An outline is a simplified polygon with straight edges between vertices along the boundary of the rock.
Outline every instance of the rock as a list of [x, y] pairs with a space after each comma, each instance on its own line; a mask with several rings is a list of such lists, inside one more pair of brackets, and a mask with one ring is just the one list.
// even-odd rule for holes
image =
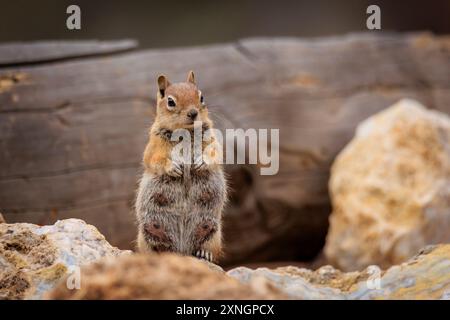
[[160, 254], [132, 254], [113, 259], [108, 258], [85, 267], [81, 271], [81, 285], [79, 290], [69, 290], [63, 281], [45, 297], [48, 299], [269, 299], [286, 298], [286, 296], [264, 279], [257, 279], [248, 284], [243, 284], [219, 271], [211, 270], [210, 266], [195, 258], [179, 256], [171, 253], [164, 253]]
[[252, 282], [255, 277], [267, 279], [275, 286], [287, 294], [290, 298], [297, 299], [433, 299], [450, 299], [450, 245], [428, 246], [418, 255], [407, 262], [390, 268], [386, 271], [382, 271], [373, 265], [360, 272], [351, 272], [345, 273], [335, 269], [331, 266], [325, 266], [315, 271], [294, 267], [285, 267], [274, 269], [261, 268], [254, 270], [242, 267], [230, 270], [226, 273], [244, 283]]
[[325, 249], [325, 253], [330, 263], [346, 271], [360, 269], [372, 264], [377, 264], [384, 268], [405, 261], [421, 248], [429, 244], [450, 243], [450, 118], [445, 114], [435, 111], [428, 110], [417, 102], [404, 99], [385, 110], [367, 119], [358, 126], [355, 137], [340, 153], [333, 164], [329, 186], [333, 207]]
[[40, 299], [43, 294], [54, 286], [63, 276], [76, 272], [78, 267], [97, 260], [102, 257], [116, 257], [126, 252], [111, 246], [97, 229], [81, 220], [75, 219], [57, 221], [54, 225], [46, 226], [39, 226], [25, 223], [7, 224], [0, 224], [0, 299]]
[[227, 272], [228, 275], [237, 279], [244, 283], [248, 283], [252, 281], [256, 278], [264, 278], [270, 281], [277, 287], [286, 293], [290, 298], [297, 299], [344, 299], [344, 295], [338, 290], [331, 287], [322, 287], [309, 283], [307, 279], [302, 277], [301, 275], [311, 271], [304, 269], [290, 266], [275, 269], [261, 268], [253, 270], [246, 267], [238, 267]]

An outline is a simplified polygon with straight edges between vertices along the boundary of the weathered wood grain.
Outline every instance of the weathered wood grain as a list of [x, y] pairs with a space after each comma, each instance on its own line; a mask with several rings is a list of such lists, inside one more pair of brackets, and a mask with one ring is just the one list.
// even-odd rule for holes
[[232, 190], [230, 203], [225, 214], [226, 264], [264, 260], [287, 260], [312, 258], [322, 246], [327, 230], [327, 221], [330, 210], [327, 185], [330, 164], [337, 153], [350, 139], [357, 124], [363, 119], [404, 97], [417, 99], [429, 107], [450, 113], [450, 39], [427, 34], [389, 35], [356, 34], [342, 37], [308, 40], [290, 38], [278, 39], [250, 39], [231, 44], [164, 50], [149, 50], [102, 56], [90, 55], [86, 58], [66, 59], [57, 63], [42, 63], [0, 68], [0, 209], [8, 222], [25, 221], [44, 224], [65, 217], [79, 217], [99, 227], [110, 242], [123, 248], [130, 247], [135, 235], [132, 205], [148, 128], [152, 122], [157, 74], [166, 73], [172, 81], [184, 80], [188, 70], [193, 69], [218, 128], [280, 128], [280, 172], [274, 176], [260, 176], [257, 166], [227, 166]]
[[94, 55], [108, 54], [121, 52], [130, 50], [137, 47], [137, 42], [133, 40], [111, 41], [94, 41], [53, 41], [23, 42], [0, 44], [0, 66], [16, 65], [23, 64], [33, 64], [47, 62], [53, 62], [68, 59], [87, 57]]

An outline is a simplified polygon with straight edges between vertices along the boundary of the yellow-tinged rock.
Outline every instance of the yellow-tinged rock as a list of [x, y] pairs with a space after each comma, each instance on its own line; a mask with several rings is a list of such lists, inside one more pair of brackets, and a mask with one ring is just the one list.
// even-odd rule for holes
[[293, 299], [346, 299], [350, 300], [369, 299], [401, 299], [406, 300], [429, 299], [450, 299], [450, 245], [438, 245], [425, 247], [418, 255], [406, 262], [392, 267], [385, 271], [379, 269], [374, 266], [370, 266], [362, 271], [342, 272], [330, 266], [324, 266], [315, 271], [290, 266], [274, 269], [261, 268], [254, 270], [247, 268], [241, 267], [230, 270], [227, 274], [245, 283], [253, 281], [255, 277], [267, 279], [276, 287]]
[[111, 246], [99, 232], [96, 228], [78, 219], [68, 219], [59, 221], [49, 226], [39, 226], [32, 224], [24, 223], [8, 224], [4, 223], [0, 224], [0, 299], [40, 299], [44, 293], [52, 288], [62, 278], [66, 275], [76, 271], [79, 267], [104, 257], [115, 257], [127, 252]]
[[333, 164], [329, 186], [333, 207], [333, 212], [330, 217], [330, 226], [324, 253], [332, 264], [344, 270], [358, 270], [374, 263], [384, 268], [404, 261], [428, 244], [445, 243], [450, 242], [450, 118], [445, 114], [435, 111], [428, 110], [417, 102], [405, 99], [366, 120], [358, 126], [355, 137], [340, 153]]

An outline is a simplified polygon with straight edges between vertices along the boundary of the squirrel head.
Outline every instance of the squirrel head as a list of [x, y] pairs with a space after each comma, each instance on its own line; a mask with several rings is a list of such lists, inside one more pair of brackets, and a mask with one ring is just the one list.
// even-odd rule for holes
[[186, 82], [176, 83], [172, 84], [165, 75], [159, 75], [158, 80], [157, 105], [156, 120], [161, 127], [172, 130], [182, 128], [193, 128], [195, 121], [200, 121], [207, 124], [211, 127], [211, 121], [208, 116], [208, 112], [204, 97], [196, 84], [193, 71], [190, 71], [187, 78]]

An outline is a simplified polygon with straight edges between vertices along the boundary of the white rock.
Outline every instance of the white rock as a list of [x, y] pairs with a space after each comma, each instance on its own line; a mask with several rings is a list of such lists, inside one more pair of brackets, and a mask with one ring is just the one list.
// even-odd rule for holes
[[110, 245], [96, 228], [78, 219], [69, 219], [56, 222], [53, 226], [40, 226], [24, 223], [8, 224], [4, 223], [0, 225], [0, 298], [17, 299], [40, 299], [43, 294], [54, 286], [64, 276], [68, 274], [76, 275], [78, 268], [104, 257], [113, 257], [130, 252], [120, 250]]

